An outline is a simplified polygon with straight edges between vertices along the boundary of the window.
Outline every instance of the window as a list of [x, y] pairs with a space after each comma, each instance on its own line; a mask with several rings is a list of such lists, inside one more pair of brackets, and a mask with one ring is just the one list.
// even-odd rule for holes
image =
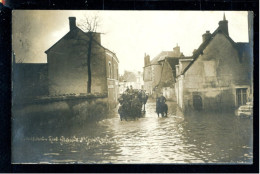
[[205, 76], [208, 77], [216, 76], [216, 74], [215, 61], [206, 61], [202, 62], [204, 63], [204, 68]]
[[236, 91], [237, 104], [238, 106], [245, 105], [247, 101], [247, 88], [237, 88]]
[[111, 63], [110, 61], [108, 65], [109, 65], [108, 71], [109, 70], [108, 78], [112, 78], [112, 70]]
[[118, 81], [118, 70], [117, 68], [116, 74], [116, 78]]

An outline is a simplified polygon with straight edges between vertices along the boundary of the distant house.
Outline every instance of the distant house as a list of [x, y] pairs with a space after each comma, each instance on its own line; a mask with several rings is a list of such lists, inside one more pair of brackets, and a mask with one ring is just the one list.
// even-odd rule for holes
[[[87, 92], [88, 70], [87, 65], [87, 59], [89, 39], [89, 33], [83, 31], [76, 26], [76, 17], [69, 17], [69, 21], [70, 31], [65, 35], [45, 52], [47, 55], [48, 69], [49, 91], [49, 95], [76, 94], [85, 95]], [[101, 40], [100, 33], [93, 33], [94, 39], [92, 43], [91, 64], [91, 72], [92, 82], [91, 93], [97, 93], [108, 94], [109, 103], [114, 107], [116, 104], [118, 96], [118, 64], [119, 62], [116, 54], [101, 45]]]
[[[150, 56], [145, 54], [144, 61], [143, 75], [144, 83], [144, 89], [150, 94], [154, 97], [160, 92], [164, 92], [167, 98], [171, 98], [173, 97], [175, 77], [175, 68], [173, 68], [177, 63], [178, 65], [178, 60], [183, 57], [184, 57], [182, 53], [180, 52], [180, 48], [177, 44], [177, 46], [173, 48], [173, 51], [163, 51], [150, 61]], [[165, 92], [167, 89], [172, 92]]]
[[161, 77], [158, 86], [158, 88], [168, 100], [176, 100], [175, 88], [176, 76], [176, 65], [180, 64], [179, 63], [179, 62], [183, 62], [186, 60], [190, 59], [190, 57], [184, 57], [184, 55], [183, 54], [178, 57], [165, 57], [158, 62], [162, 65]]
[[253, 60], [252, 49], [248, 43], [235, 43], [229, 35], [228, 26], [228, 22], [224, 16], [223, 20], [219, 22], [219, 26], [212, 34], [208, 31], [202, 35], [202, 43], [190, 59], [180, 60], [178, 65], [176, 67], [177, 78], [175, 86], [178, 105], [185, 111], [192, 110], [208, 110], [210, 111], [231, 109], [245, 104], [251, 99], [252, 93], [252, 85], [253, 77], [252, 79]]
[[143, 87], [144, 82], [143, 81], [143, 75], [140, 71], [136, 72], [132, 72], [126, 71], [125, 72], [123, 76], [121, 76], [121, 81], [119, 83], [120, 85], [119, 90], [121, 94], [128, 88], [126, 87], [128, 87], [132, 86], [134, 90], [135, 89], [142, 89]]

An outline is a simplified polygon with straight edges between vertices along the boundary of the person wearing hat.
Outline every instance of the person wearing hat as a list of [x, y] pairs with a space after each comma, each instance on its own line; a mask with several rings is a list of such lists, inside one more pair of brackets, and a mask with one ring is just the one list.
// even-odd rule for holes
[[129, 87], [127, 85], [127, 89], [125, 91], [127, 94], [129, 91]]
[[131, 84], [130, 86], [129, 93], [134, 93], [134, 90]]
[[159, 113], [161, 113], [163, 118], [164, 114], [165, 113], [167, 117], [168, 108], [167, 104], [164, 102], [166, 102], [166, 98], [164, 97], [162, 92], [161, 92], [159, 97], [157, 97], [156, 102], [156, 111], [158, 115], [159, 118]]
[[164, 98], [162, 91], [160, 94], [161, 94], [159, 98], [159, 102], [162, 104], [165, 104], [166, 100], [165, 96]]

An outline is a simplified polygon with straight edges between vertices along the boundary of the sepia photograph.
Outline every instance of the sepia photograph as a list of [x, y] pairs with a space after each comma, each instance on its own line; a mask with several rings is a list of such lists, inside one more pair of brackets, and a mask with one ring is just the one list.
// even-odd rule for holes
[[253, 25], [254, 13], [250, 11], [194, 11], [98, 10], [12, 10], [12, 87], [11, 146], [11, 164], [18, 164], [253, 164], [253, 116], [254, 85], [253, 74], [254, 61], [253, 48]]

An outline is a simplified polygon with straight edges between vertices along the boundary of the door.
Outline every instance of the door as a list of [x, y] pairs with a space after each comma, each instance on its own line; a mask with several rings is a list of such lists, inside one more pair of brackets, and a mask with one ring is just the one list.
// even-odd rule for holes
[[247, 101], [247, 88], [240, 88], [236, 89], [236, 96], [237, 102], [237, 106], [245, 105]]
[[195, 95], [197, 94], [193, 95], [193, 106], [195, 110], [200, 111], [202, 110], [202, 99], [200, 95]]

